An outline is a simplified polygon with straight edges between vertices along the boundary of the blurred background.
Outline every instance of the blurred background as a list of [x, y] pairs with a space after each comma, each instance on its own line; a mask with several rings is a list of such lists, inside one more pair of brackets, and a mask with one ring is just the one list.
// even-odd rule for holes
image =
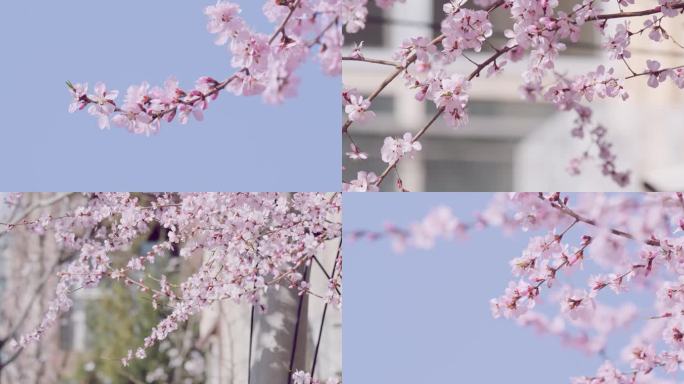
[[[527, 65], [524, 61], [509, 63], [498, 77], [474, 79], [469, 107], [470, 124], [459, 131], [448, 127], [440, 118], [422, 139], [423, 149], [414, 160], [400, 162], [400, 172], [406, 188], [412, 191], [424, 191], [601, 190], [616, 190], [618, 185], [601, 175], [595, 162], [587, 162], [582, 175], [574, 177], [565, 172], [569, 161], [586, 150], [587, 144], [572, 138], [570, 134], [575, 116], [574, 112], [559, 112], [550, 104], [525, 102], [520, 96], [521, 75]], [[684, 188], [684, 107], [684, 92], [667, 82], [655, 90], [646, 85], [647, 76], [625, 81], [631, 98], [626, 101], [614, 100], [593, 103], [595, 122], [605, 125], [608, 130], [608, 139], [614, 143], [618, 169], [632, 169], [632, 183], [627, 190], [672, 190]], [[369, 160], [360, 162], [344, 158], [344, 180], [354, 179], [358, 170], [368, 170], [380, 174], [387, 165], [380, 160], [380, 150], [384, 138], [391, 135], [397, 137], [406, 132], [417, 132], [436, 112], [434, 104], [415, 101], [413, 92], [406, 89], [399, 77], [371, 105], [378, 117], [368, 122], [353, 125], [350, 131], [362, 150], [369, 154]], [[363, 54], [368, 58], [391, 59], [394, 51], [405, 39], [415, 36], [433, 37], [439, 34], [445, 0], [408, 0], [403, 4], [397, 4], [387, 11], [382, 11], [369, 1], [369, 17], [366, 29], [356, 34], [347, 35], [345, 54], [349, 54], [355, 42], [364, 42]], [[600, 63], [615, 67], [618, 74], [628, 74], [621, 62], [610, 61], [602, 51], [600, 34], [587, 24], [583, 30], [580, 42], [569, 47], [557, 62], [558, 72], [576, 75], [595, 70]], [[629, 61], [637, 72], [646, 68], [646, 59], [657, 59], [666, 67], [684, 64], [684, 50], [669, 40], [657, 44], [646, 37], [633, 36], [631, 45], [632, 57]], [[343, 80], [345, 88], [356, 88], [365, 96], [372, 92], [393, 69], [389, 67], [366, 63], [344, 61]], [[494, 35], [490, 40], [496, 45], [504, 45], [503, 31], [512, 26], [510, 15], [504, 9], [493, 12]], [[677, 41], [684, 41], [684, 24], [680, 18], [665, 20], [663, 26]], [[462, 58], [452, 65], [454, 72], [465, 73], [472, 71], [473, 65]], [[490, 54], [484, 49], [481, 53], [470, 53], [469, 57], [480, 63]], [[657, 5], [657, 0], [647, 0], [633, 6], [635, 10]], [[571, 9], [578, 0], [560, 1], [560, 9]], [[640, 29], [645, 18], [632, 19], [632, 30]], [[383, 190], [395, 190], [394, 175], [383, 186]], [[349, 143], [345, 138], [342, 152], [348, 151]], [[614, 11], [612, 2], [604, 5], [608, 11]], [[616, 23], [608, 23], [611, 33]]]
[[[0, 384], [99, 383], [125, 384], [154, 383], [192, 384], [196, 383], [245, 384], [251, 375], [251, 383], [287, 383], [289, 362], [293, 356], [296, 369], [310, 367], [321, 328], [322, 335], [316, 368], [316, 377], [341, 377], [341, 312], [330, 307], [322, 327], [323, 301], [304, 296], [299, 331], [294, 339], [299, 299], [298, 293], [286, 287], [269, 290], [266, 296], [267, 312], [253, 311], [251, 305], [219, 302], [193, 318], [162, 342], [148, 350], [146, 360], [132, 359], [129, 367], [123, 367], [120, 360], [129, 350], [137, 348], [154, 327], [172, 311], [161, 302], [157, 311], [153, 307], [149, 296], [123, 284], [107, 281], [92, 289], [78, 289], [73, 292], [74, 308], [59, 318], [59, 326], [49, 330], [39, 342], [17, 351], [10, 347], [10, 341], [38, 326], [54, 296], [58, 273], [77, 255], [58, 248], [53, 232], [39, 234], [19, 227], [9, 233], [0, 225]], [[79, 205], [78, 196], [46, 205], [60, 194], [46, 193], [26, 193], [12, 206], [0, 203], [0, 223], [10, 223], [28, 209], [32, 209], [29, 220], [47, 214], [57, 217]], [[171, 284], [180, 284], [201, 265], [202, 258], [181, 259], [175, 249], [161, 257], [140, 278], [154, 286], [155, 276], [166, 274]], [[138, 239], [130, 250], [111, 256], [113, 266], [125, 265], [130, 258], [148, 252], [158, 242], [166, 240], [166, 230], [157, 226]], [[332, 270], [339, 241], [331, 241], [319, 258], [327, 270]], [[309, 273], [313, 290], [326, 291], [328, 280], [318, 268]], [[0, 194], [0, 202], [11, 194]]]

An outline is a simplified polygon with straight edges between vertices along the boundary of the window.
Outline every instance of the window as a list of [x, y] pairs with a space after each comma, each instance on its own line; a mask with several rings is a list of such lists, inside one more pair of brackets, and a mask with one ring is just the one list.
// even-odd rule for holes
[[387, 95], [383, 95], [381, 94], [373, 100], [371, 108], [372, 112], [373, 111], [377, 114], [386, 114], [391, 116], [394, 112], [394, 97]]
[[496, 190], [505, 191], [513, 189], [513, 157], [517, 140], [502, 138], [461, 138], [445, 140], [433, 138], [428, 140], [424, 140], [424, 144], [430, 147], [433, 154], [425, 160], [425, 172], [426, 190], [438, 192], [443, 191], [473, 191]]

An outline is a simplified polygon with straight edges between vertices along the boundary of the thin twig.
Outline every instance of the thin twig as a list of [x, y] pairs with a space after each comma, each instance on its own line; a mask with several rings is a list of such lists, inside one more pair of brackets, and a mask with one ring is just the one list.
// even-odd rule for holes
[[400, 68], [402, 67], [400, 63], [392, 61], [379, 59], [375, 59], [363, 57], [345, 56], [343, 56], [342, 59], [344, 61], [354, 61], [370, 63], [391, 66], [396, 68]]
[[[593, 21], [613, 19], [634, 17], [645, 16], [662, 12], [662, 6], [657, 6], [647, 10], [627, 12], [620, 12], [609, 14], [605, 14], [593, 16], [586, 19], [585, 21]], [[684, 2], [679, 4], [675, 4], [670, 8], [677, 9], [684, 9]]]
[[[600, 227], [595, 220], [587, 218], [577, 213], [562, 202], [549, 202], [552, 207], [569, 216], [577, 220], [593, 226]], [[615, 235], [626, 238], [632, 240], [638, 240], [635, 236], [627, 232], [613, 228], [607, 228], [608, 231]], [[643, 241], [644, 243], [651, 246], [660, 246], [661, 242], [656, 239], [648, 239]], [[538, 196], [541, 200], [547, 201], [541, 192]]]
[[[301, 318], [302, 313], [303, 301], [305, 296], [303, 293], [300, 297], [298, 305], [297, 316], [294, 332], [293, 342], [288, 372], [288, 384], [292, 384], [292, 375], [294, 366], [294, 362], [296, 354], [298, 338]], [[309, 266], [307, 265], [304, 272], [304, 280], [307, 281], [309, 272]]]
[[[325, 303], [324, 307], [317, 341], [313, 358], [312, 366], [311, 371], [311, 377], [314, 378], [318, 355], [321, 343], [324, 325], [329, 304]], [[342, 238], [340, 238], [340, 241], [335, 259], [335, 263], [333, 268], [332, 275], [334, 278], [336, 271], [337, 265], [341, 256]]]

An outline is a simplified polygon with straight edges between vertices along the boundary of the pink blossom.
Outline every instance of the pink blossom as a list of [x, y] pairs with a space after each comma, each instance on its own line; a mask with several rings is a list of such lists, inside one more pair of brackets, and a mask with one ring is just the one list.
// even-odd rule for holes
[[375, 117], [375, 113], [369, 110], [371, 103], [369, 100], [365, 99], [361, 95], [349, 94], [349, 103], [345, 107], [345, 112], [347, 113], [350, 120], [356, 122], [364, 122], [374, 117]]
[[[492, 35], [492, 25], [488, 18], [488, 13], [485, 11], [475, 11], [459, 7], [452, 12], [447, 12], [447, 17], [443, 20], [441, 28], [445, 37], [442, 43], [444, 48], [444, 52], [451, 61], [459, 56], [466, 49], [472, 49], [477, 52], [479, 52], [484, 41]], [[452, 9], [445, 6], [445, 12]]]
[[570, 319], [574, 320], [587, 321], [594, 313], [596, 306], [593, 298], [586, 291], [580, 290], [575, 290], [566, 294], [561, 302], [561, 313], [564, 313], [568, 315]]
[[73, 99], [69, 106], [69, 112], [73, 113], [84, 108], [88, 103], [87, 96], [88, 84], [72, 84], [68, 82], [67, 84]]
[[357, 174], [357, 179], [353, 180], [348, 183], [343, 183], [343, 188], [341, 189], [345, 192], [378, 192], [379, 188], [375, 184], [379, 179], [375, 173], [363, 171], [359, 171]]
[[357, 160], [357, 159], [364, 160], [368, 158], [368, 154], [364, 152], [360, 151], [360, 150], [354, 143], [350, 143], [350, 145], [351, 151], [346, 153], [347, 156], [352, 159]]
[[466, 93], [471, 84], [461, 75], [455, 74], [450, 77], [442, 79], [437, 84], [433, 85], [433, 89], [432, 96], [438, 108], [444, 108], [445, 112], [445, 118], [450, 125], [454, 127], [459, 127], [467, 124], [468, 118], [466, 111], [466, 107], [470, 96]]
[[269, 63], [270, 53], [270, 46], [268, 42], [268, 36], [261, 34], [254, 34], [247, 31], [243, 31], [239, 38], [232, 40], [230, 49], [233, 54], [231, 64], [236, 68], [246, 68], [256, 73], [265, 72]]
[[665, 70], [659, 70], [661, 64], [656, 60], [647, 60], [647, 69], [648, 73], [650, 73], [648, 81], [648, 85], [653, 88], [657, 88], [659, 84], [665, 81], [669, 72]]
[[107, 92], [105, 84], [101, 83], [97, 83], [95, 87], [95, 94], [88, 96], [93, 103], [89, 108], [88, 112], [92, 115], [98, 117], [98, 124], [101, 129], [110, 128], [109, 118], [110, 114], [114, 112], [115, 108], [115, 102], [114, 102], [118, 95], [118, 91]]
[[652, 40], [658, 42], [662, 40], [666, 35], [664, 35], [664, 30], [660, 26], [660, 19], [656, 16], [652, 16], [652, 18], [644, 21], [644, 27], [650, 30], [648, 37]]
[[615, 35], [609, 38], [609, 39], [605, 44], [606, 48], [609, 49], [611, 55], [611, 59], [627, 59], [631, 57], [631, 52], [627, 49], [630, 44], [629, 23], [628, 21], [617, 25]]
[[679, 15], [683, 11], [680, 6], [679, 9], [675, 8], [677, 5], [681, 6], [682, 4], [680, 0], [658, 0], [661, 7], [662, 14], [668, 17], [674, 17]]
[[424, 72], [429, 67], [430, 57], [436, 53], [437, 49], [428, 38], [420, 36], [422, 37], [415, 37], [404, 41], [394, 55], [395, 60], [401, 60], [402, 65], [406, 65], [412, 54], [416, 54], [416, 60], [427, 64], [427, 66], [423, 66], [420, 72]]
[[419, 151], [423, 148], [419, 141], [414, 141], [411, 133], [407, 131], [402, 138], [397, 139], [390, 137], [385, 138], [384, 144], [381, 150], [381, 157], [383, 161], [390, 164], [395, 162], [405, 155], [410, 154], [416, 151]]
[[362, 42], [356, 43], [351, 55], [351, 57], [358, 59], [363, 59], [364, 57], [361, 51], [363, 47], [363, 40]]
[[205, 15], [209, 16], [209, 21], [207, 25], [207, 29], [210, 33], [217, 34], [215, 43], [218, 45], [223, 45], [227, 43], [231, 37], [235, 37], [245, 26], [243, 21], [239, 16], [241, 10], [239, 6], [235, 4], [220, 0], [213, 6], [209, 6], [205, 8]]

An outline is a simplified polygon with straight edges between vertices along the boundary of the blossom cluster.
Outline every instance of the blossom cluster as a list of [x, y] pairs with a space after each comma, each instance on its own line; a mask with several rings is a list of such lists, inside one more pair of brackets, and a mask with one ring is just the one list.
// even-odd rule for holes
[[465, 125], [468, 121], [468, 117], [466, 112], [466, 108], [469, 98], [467, 91], [470, 86], [470, 82], [461, 75], [455, 74], [449, 77], [444, 77], [437, 75], [433, 78], [426, 90], [430, 100], [433, 100], [435, 104], [440, 110], [444, 110], [444, 115], [446, 120], [449, 125], [456, 127]]
[[[494, 227], [501, 228], [506, 232], [524, 234], [529, 239], [526, 247], [509, 259], [511, 278], [501, 295], [489, 301], [493, 317], [514, 320], [519, 324], [559, 338], [566, 345], [602, 358], [613, 332], [629, 329], [632, 333], [622, 352], [620, 360], [605, 362], [595, 374], [573, 378], [574, 384], [623, 383], [650, 383], [684, 370], [684, 193], [612, 194], [591, 193], [567, 195], [556, 192], [498, 194], [487, 207], [479, 211], [471, 220], [457, 218], [449, 207], [436, 207], [422, 220], [406, 228], [389, 225], [380, 232], [352, 231], [352, 238], [391, 238], [397, 251], [411, 247], [431, 249], [438, 239], [462, 239], [468, 232]], [[650, 307], [642, 301], [645, 293], [650, 299]]]
[[[635, 1], [618, 1], [615, 13], [607, 12], [609, 0], [579, 0], [569, 11], [562, 8], [559, 0], [538, 1], [530, 0], [482, 0], [474, 2], [475, 9], [465, 0], [451, 0], [444, 3], [440, 34], [434, 38], [415, 36], [407, 39], [397, 48], [392, 61], [366, 57], [358, 43], [352, 54], [341, 59], [390, 66], [395, 68], [369, 97], [355, 96], [355, 104], [345, 100], [347, 120], [341, 128], [347, 139], [361, 152], [349, 130], [353, 124], [368, 122], [372, 116], [370, 108], [375, 98], [396, 78], [402, 78], [406, 87], [419, 102], [432, 101], [437, 108], [436, 116], [413, 135], [422, 136], [440, 115], [450, 127], [458, 128], [468, 124], [468, 105], [472, 80], [482, 75], [491, 76], [501, 73], [509, 63], [526, 60], [527, 64], [522, 74], [520, 92], [526, 100], [552, 103], [559, 111], [573, 111], [585, 117], [581, 128], [574, 127], [573, 137], [588, 141], [590, 149], [570, 161], [568, 169], [573, 176], [580, 173], [587, 159], [597, 162], [603, 173], [621, 187], [630, 183], [630, 170], [619, 170], [604, 126], [590, 121], [591, 109], [587, 106], [597, 99], [614, 98], [625, 100], [629, 97], [626, 81], [633, 78], [644, 77], [648, 86], [655, 87], [668, 80], [680, 88], [684, 88], [684, 69], [680, 66], [666, 68], [654, 59], [649, 59], [644, 66], [630, 62], [632, 40], [647, 38], [653, 45], [668, 42], [680, 45], [668, 32], [664, 20], [681, 16], [684, 11], [684, 2], [677, 0], [661, 0], [656, 7], [635, 10]], [[589, 28], [596, 30], [603, 40], [602, 45], [609, 55], [610, 61], [587, 73], [574, 74], [562, 73], [556, 69], [558, 59], [569, 46], [578, 42], [582, 31]], [[356, 1], [356, 18], [353, 28], [347, 28], [348, 38], [364, 27], [367, 10], [362, 5], [367, 1]], [[505, 29], [498, 25], [493, 25], [491, 16], [494, 12], [505, 13], [513, 20], [512, 27]], [[448, 65], [462, 58], [473, 64], [473, 72], [457, 73]], [[391, 162], [374, 183], [379, 186], [390, 169], [398, 168], [398, 162]], [[501, 45], [494, 38], [493, 30], [502, 31], [506, 42]], [[591, 131], [600, 126], [601, 135], [576, 135], [581, 130]], [[470, 54], [474, 52], [485, 59], [475, 61]], [[366, 159], [346, 153], [353, 161]], [[389, 3], [377, 1], [378, 5], [386, 7]], [[640, 21], [642, 28], [633, 26]], [[365, 118], [359, 119], [359, 110]]]
[[377, 184], [379, 180], [378, 176], [374, 172], [359, 171], [357, 175], [357, 179], [353, 180], [348, 183], [343, 183], [342, 192], [378, 192], [379, 190]]
[[483, 42], [493, 34], [492, 25], [489, 19], [488, 12], [481, 10], [474, 10], [461, 8], [458, 4], [452, 2], [444, 4], [444, 9], [446, 16], [442, 22], [441, 29], [445, 39], [442, 40], [444, 59], [448, 62], [452, 62], [462, 55], [463, 51], [471, 49], [478, 53], [481, 50]]
[[369, 120], [375, 117], [375, 113], [369, 110], [371, 103], [357, 92], [356, 90], [345, 90], [342, 95], [344, 103], [345, 111], [348, 115], [351, 121], [362, 122]]
[[[266, 311], [265, 294], [269, 287], [294, 289], [301, 295], [313, 295], [336, 307], [341, 307], [341, 252], [337, 257], [334, 273], [325, 272], [329, 279], [327, 292], [312, 292], [304, 272], [305, 267], [323, 266], [313, 261], [328, 241], [341, 238], [341, 201], [339, 194], [309, 193], [166, 193], [144, 194], [118, 193], [85, 193], [68, 195], [72, 207], [60, 217], [29, 215], [17, 223], [3, 224], [5, 233], [21, 227], [40, 233], [53, 232], [59, 246], [78, 255], [61, 269], [55, 295], [40, 323], [32, 331], [13, 340], [14, 347], [20, 348], [38, 340], [57, 320], [59, 315], [73, 307], [72, 294], [74, 290], [97, 287], [105, 282], [123, 284], [150, 298], [153, 307], [168, 310], [168, 316], [153, 328], [140, 347], [129, 351], [121, 360], [126, 366], [132, 358], [144, 359], [148, 348], [164, 340], [183, 323], [213, 303], [223, 300], [246, 303]], [[189, 265], [200, 265], [180, 286], [170, 284], [164, 275], [148, 278], [148, 268], [161, 255], [173, 250]], [[114, 252], [130, 250], [134, 241], [154, 228], [160, 228], [166, 235], [146, 253], [133, 256], [123, 264], [114, 262], [109, 256]]]
[[342, 72], [340, 60], [342, 40], [340, 24], [343, 17], [341, 7], [342, 0], [297, 0], [267, 1], [263, 7], [263, 12], [269, 21], [278, 26], [270, 36], [254, 31], [240, 15], [241, 11], [239, 5], [223, 0], [219, 0], [216, 4], [206, 7], [207, 31], [214, 35], [216, 45], [227, 45], [231, 56], [231, 65], [235, 73], [222, 81], [209, 76], [201, 76], [192, 88], [182, 88], [175, 78], [169, 78], [162, 86], [152, 86], [146, 82], [128, 87], [123, 103], [117, 102], [119, 91], [107, 91], [106, 84], [98, 83], [94, 88], [94, 93], [88, 94], [88, 84], [67, 84], [73, 99], [68, 111], [73, 112], [87, 108], [88, 113], [96, 117], [100, 128], [109, 128], [111, 123], [137, 134], [153, 134], [158, 132], [163, 121], [171, 122], [177, 117], [181, 124], [186, 124], [191, 117], [202, 121], [204, 112], [223, 90], [242, 96], [260, 95], [267, 103], [281, 103], [286, 98], [295, 96], [299, 82], [296, 71], [311, 56], [315, 55], [325, 73], [329, 75], [338, 75]]
[[396, 139], [392, 137], [387, 137], [384, 142], [381, 152], [383, 161], [387, 163], [392, 163], [397, 161], [402, 157], [413, 152], [422, 150], [422, 146], [419, 142], [414, 140], [411, 133], [407, 131], [402, 138]]

